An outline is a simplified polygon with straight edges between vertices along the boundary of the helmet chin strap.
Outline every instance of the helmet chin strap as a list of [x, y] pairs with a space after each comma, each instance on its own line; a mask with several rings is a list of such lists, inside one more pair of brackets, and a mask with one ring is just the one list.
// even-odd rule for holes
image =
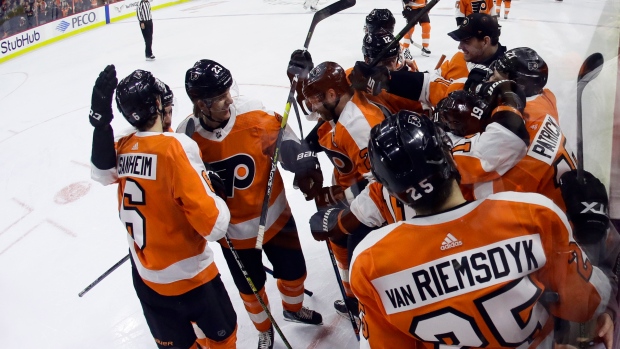
[[219, 126], [215, 127], [211, 127], [209, 126], [204, 122], [202, 117], [199, 118], [201, 125], [204, 128], [210, 131], [212, 131], [218, 128], [222, 128], [223, 127], [227, 124], [229, 120], [224, 120], [224, 121], [212, 119], [211, 115], [207, 115], [201, 108], [200, 112], [203, 117], [212, 122], [217, 124]]

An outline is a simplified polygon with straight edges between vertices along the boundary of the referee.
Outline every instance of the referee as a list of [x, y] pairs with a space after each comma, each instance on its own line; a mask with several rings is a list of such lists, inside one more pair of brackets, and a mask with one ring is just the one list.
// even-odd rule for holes
[[155, 57], [152, 52], [152, 45], [153, 27], [150, 4], [148, 0], [141, 0], [137, 8], [137, 15], [140, 25], [141, 30], [145, 43], [145, 52], [146, 60], [153, 61]]

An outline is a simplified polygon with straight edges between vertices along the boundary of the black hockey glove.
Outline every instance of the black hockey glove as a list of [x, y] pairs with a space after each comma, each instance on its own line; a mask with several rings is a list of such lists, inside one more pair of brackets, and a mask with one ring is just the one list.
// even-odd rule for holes
[[89, 120], [92, 126], [97, 127], [104, 127], [110, 124], [113, 118], [112, 105], [113, 94], [118, 82], [114, 65], [108, 65], [99, 75], [94, 86], [91, 101], [91, 109], [89, 115]]
[[227, 200], [226, 188], [224, 183], [222, 179], [218, 176], [216, 172], [213, 171], [208, 163], [204, 162], [204, 165], [206, 169], [206, 174], [209, 180], [213, 192], [225, 201]]
[[298, 75], [298, 82], [296, 86], [296, 99], [304, 114], [308, 115], [310, 113], [306, 110], [306, 106], [304, 102], [305, 98], [302, 91], [303, 81], [307, 78], [308, 74], [314, 67], [311, 55], [308, 50], [296, 50], [292, 53], [287, 70], [287, 75], [291, 84], [295, 75]]
[[476, 86], [483, 82], [485, 82], [493, 75], [493, 71], [487, 67], [480, 64], [476, 64], [470, 71], [467, 79], [464, 85], [464, 90], [469, 91], [474, 91]]
[[336, 239], [344, 236], [346, 234], [340, 230], [338, 226], [339, 214], [345, 210], [339, 208], [333, 207], [326, 209], [321, 209], [310, 217], [310, 227], [313, 238], [317, 241], [324, 241], [330, 238]]
[[333, 186], [320, 188], [315, 198], [315, 203], [319, 209], [325, 209], [337, 206], [343, 208], [348, 206], [348, 203], [346, 199], [345, 192], [344, 188], [338, 185]]
[[294, 187], [299, 188], [307, 201], [314, 199], [323, 185], [323, 175], [316, 153], [312, 151], [303, 151], [298, 154], [294, 166], [295, 177], [294, 178]]
[[388, 70], [385, 66], [380, 66], [370, 67], [370, 65], [364, 62], [357, 61], [349, 77], [353, 88], [357, 90], [369, 93], [376, 96], [376, 95], [380, 94], [383, 89], [388, 89], [388, 85], [390, 78], [390, 74]]
[[512, 107], [522, 113], [524, 109], [526, 97], [522, 89], [512, 80], [500, 80], [502, 81], [490, 82], [485, 82], [478, 84], [475, 88], [474, 92], [486, 101], [490, 108], [489, 112], [500, 106]]
[[580, 183], [577, 179], [577, 171], [573, 170], [563, 174], [560, 178], [560, 187], [566, 207], [566, 212], [574, 227], [574, 235], [575, 239], [578, 243], [591, 244], [598, 242], [605, 237], [609, 225], [608, 208], [608, 195], [605, 187], [597, 178], [587, 171], [583, 171], [584, 183]]

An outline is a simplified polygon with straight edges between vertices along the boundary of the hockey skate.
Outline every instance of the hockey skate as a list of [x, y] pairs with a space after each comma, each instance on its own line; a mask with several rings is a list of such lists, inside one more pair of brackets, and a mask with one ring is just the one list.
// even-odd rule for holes
[[506, 13], [504, 16], [505, 21], [507, 18], [508, 20], [508, 16]]
[[148, 61], [152, 61], [155, 60], [155, 56], [151, 54], [151, 55], [146, 57], [147, 62]]
[[408, 48], [405, 48], [403, 51], [403, 55], [406, 60], [413, 60], [413, 58]]
[[274, 332], [273, 327], [270, 327], [268, 331], [263, 332], [259, 332], [259, 336], [258, 349], [271, 349], [273, 348], [274, 340]]
[[350, 297], [348, 297], [347, 301], [349, 304], [348, 308], [344, 300], [336, 300], [334, 303], [334, 307], [337, 313], [342, 316], [346, 318], [350, 318], [349, 313], [349, 309], [353, 315], [353, 316], [357, 318], [359, 314], [358, 303], [357, 299]]
[[422, 55], [427, 57], [430, 56], [431, 52], [430, 50], [429, 50], [425, 47], [424, 46], [421, 50], [421, 53]]
[[309, 324], [318, 325], [322, 325], [322, 315], [315, 311], [309, 309], [303, 306], [298, 312], [294, 312], [285, 310], [283, 312], [284, 320], [294, 322]]

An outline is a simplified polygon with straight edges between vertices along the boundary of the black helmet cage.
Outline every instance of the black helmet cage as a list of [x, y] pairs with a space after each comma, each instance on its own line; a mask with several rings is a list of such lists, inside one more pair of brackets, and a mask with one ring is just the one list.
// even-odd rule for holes
[[185, 88], [188, 95], [192, 101], [201, 100], [213, 100], [218, 98], [225, 94], [233, 85], [233, 79], [230, 71], [217, 62], [207, 59], [203, 59], [195, 63], [193, 67], [187, 70], [185, 77]]
[[[364, 36], [362, 48], [362, 52], [365, 58], [373, 60], [377, 57], [382, 50], [395, 40], [394, 36], [390, 33], [386, 32], [372, 33], [369, 32]], [[400, 45], [394, 45], [386, 53], [383, 58], [384, 59], [391, 58], [400, 55]]]
[[[126, 120], [133, 126], [139, 128], [143, 126], [163, 109], [163, 105], [161, 103], [161, 99], [165, 90], [165, 84], [153, 76], [150, 72], [142, 70], [136, 70], [128, 76], [122, 79], [119, 83], [116, 90], [116, 97], [117, 107]], [[160, 102], [159, 107], [157, 103], [158, 97]]]
[[461, 180], [450, 153], [451, 144], [447, 135], [428, 118], [410, 111], [402, 110], [397, 114], [372, 128], [368, 147], [371, 166], [371, 170], [376, 179], [393, 195], [406, 204], [418, 209], [423, 208], [427, 209], [435, 206], [443, 201], [449, 192], [453, 179]]
[[541, 93], [548, 80], [548, 67], [545, 61], [539, 56], [535, 50], [527, 47], [521, 47], [509, 50], [506, 53], [491, 64], [490, 68], [495, 69], [499, 72], [508, 76], [508, 79], [515, 81], [523, 90], [528, 97]]
[[383, 30], [393, 34], [394, 30], [395, 24], [396, 21], [392, 13], [389, 9], [373, 9], [366, 17], [364, 29], [364, 33], [375, 33], [380, 30]]

